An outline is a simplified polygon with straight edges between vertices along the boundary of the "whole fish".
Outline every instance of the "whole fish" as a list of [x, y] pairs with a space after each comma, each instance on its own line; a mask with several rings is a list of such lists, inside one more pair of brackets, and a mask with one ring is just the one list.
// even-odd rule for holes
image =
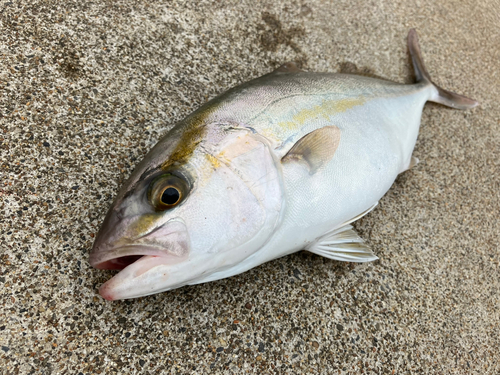
[[101, 286], [100, 293], [107, 300], [134, 298], [193, 284], [208, 282], [239, 274], [263, 263], [304, 249], [332, 259], [353, 262], [365, 262], [378, 259], [349, 224], [372, 210], [394, 182], [398, 174], [412, 167], [418, 161], [411, 156], [418, 134], [423, 106], [428, 100], [461, 110], [476, 107], [476, 101], [442, 89], [432, 83], [423, 63], [415, 30], [411, 29], [408, 36], [408, 45], [416, 75], [416, 84], [406, 85], [357, 75], [304, 72], [289, 62], [271, 73], [236, 87], [211, 100], [172, 128], [145, 157], [122, 188], [111, 207], [97, 236], [90, 257], [91, 266], [101, 269], [121, 269], [118, 274]]

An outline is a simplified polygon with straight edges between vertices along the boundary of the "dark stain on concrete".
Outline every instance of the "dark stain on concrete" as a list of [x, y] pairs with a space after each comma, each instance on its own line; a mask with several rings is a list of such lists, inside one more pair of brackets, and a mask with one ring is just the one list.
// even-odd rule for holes
[[266, 50], [272, 52], [276, 52], [279, 46], [284, 45], [289, 47], [296, 53], [300, 55], [298, 59], [296, 60], [299, 66], [304, 65], [308, 60], [295, 40], [305, 36], [305, 29], [301, 26], [297, 26], [286, 29], [283, 26], [280, 20], [274, 15], [268, 12], [263, 12], [261, 17], [264, 22], [259, 28], [262, 32], [260, 39], [261, 46]]

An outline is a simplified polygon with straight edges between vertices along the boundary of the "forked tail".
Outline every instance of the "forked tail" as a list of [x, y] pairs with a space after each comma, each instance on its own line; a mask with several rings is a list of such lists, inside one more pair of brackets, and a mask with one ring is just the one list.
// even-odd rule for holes
[[422, 57], [418, 41], [418, 38], [415, 29], [410, 29], [408, 36], [408, 46], [416, 76], [417, 82], [428, 82], [438, 91], [428, 100], [442, 104], [446, 106], [458, 109], [469, 109], [478, 105], [478, 102], [474, 100], [458, 94], [451, 92], [441, 88], [432, 82], [430, 76], [425, 67]]

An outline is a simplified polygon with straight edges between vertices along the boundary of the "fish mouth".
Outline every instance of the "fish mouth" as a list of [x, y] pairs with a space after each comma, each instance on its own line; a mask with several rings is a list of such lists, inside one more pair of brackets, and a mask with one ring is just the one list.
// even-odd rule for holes
[[123, 247], [119, 247], [106, 252], [105, 254], [92, 253], [90, 256], [89, 262], [91, 266], [97, 269], [118, 270], [122, 270], [145, 256], [162, 257], [166, 257], [170, 258], [171, 256], [163, 249], [145, 246], [127, 246]]
[[115, 241], [108, 242], [104, 236], [99, 235], [95, 242], [89, 258], [89, 262], [94, 268], [101, 269], [121, 270], [129, 266], [137, 261], [144, 256], [153, 256], [172, 259], [183, 258], [188, 254], [190, 249], [188, 232], [183, 221], [177, 220], [170, 220], [145, 235], [133, 239], [125, 238]]
[[[119, 270], [119, 272], [106, 282], [99, 288], [99, 294], [107, 300], [114, 300], [123, 298], [118, 290], [120, 289], [131, 281], [136, 280], [142, 275], [148, 272], [158, 266], [170, 266], [186, 260], [187, 256], [178, 256], [167, 253], [165, 249], [141, 246], [128, 246], [114, 249], [108, 252], [104, 255], [92, 254], [90, 258], [90, 263], [93, 267], [98, 269]], [[125, 289], [133, 293], [134, 286], [129, 286]]]
[[190, 243], [185, 224], [179, 220], [171, 220], [142, 237], [131, 239], [124, 237], [116, 241], [103, 236], [98, 236], [89, 257], [89, 262], [92, 267], [99, 269], [116, 270], [120, 271], [104, 284], [100, 288], [99, 292], [105, 299], [110, 300], [129, 298], [153, 293], [159, 284], [165, 283], [173, 267], [189, 259], [190, 255]]

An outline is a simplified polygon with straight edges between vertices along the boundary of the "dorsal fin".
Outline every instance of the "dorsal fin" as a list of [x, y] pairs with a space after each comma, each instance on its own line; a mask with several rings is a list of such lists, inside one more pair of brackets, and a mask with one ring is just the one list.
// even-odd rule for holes
[[295, 62], [286, 62], [276, 69], [274, 72], [293, 73], [303, 72], [304, 71], [300, 69]]
[[307, 134], [297, 141], [294, 145], [282, 159], [282, 163], [285, 163], [293, 161], [305, 162], [309, 169], [310, 174], [314, 174], [317, 170], [331, 159], [334, 155], [340, 142], [341, 131], [338, 127], [331, 125], [333, 126], [326, 126]]

